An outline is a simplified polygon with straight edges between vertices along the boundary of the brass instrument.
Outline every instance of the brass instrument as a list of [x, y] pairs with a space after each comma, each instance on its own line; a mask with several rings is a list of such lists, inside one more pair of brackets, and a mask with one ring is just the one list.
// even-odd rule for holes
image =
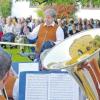
[[[92, 48], [88, 47], [89, 43], [93, 43], [91, 42], [94, 38], [98, 38], [95, 36], [100, 36], [100, 30], [99, 28], [97, 29], [92, 29], [85, 31], [81, 32], [70, 37], [66, 39], [62, 42], [54, 47], [49, 51], [45, 53], [42, 54], [40, 58], [41, 58], [42, 64], [42, 65], [48, 69], [65, 69], [72, 75], [79, 85], [80, 87], [83, 91], [85, 96], [90, 100], [100, 100], [100, 48], [99, 44], [97, 44], [99, 46], [95, 48], [92, 47], [93, 45], [97, 45], [96, 44], [90, 45], [92, 46], [90, 47]], [[88, 51], [90, 52], [86, 52], [86, 50]], [[89, 49], [93, 48], [92, 50]], [[78, 45], [81, 44], [81, 46]]]

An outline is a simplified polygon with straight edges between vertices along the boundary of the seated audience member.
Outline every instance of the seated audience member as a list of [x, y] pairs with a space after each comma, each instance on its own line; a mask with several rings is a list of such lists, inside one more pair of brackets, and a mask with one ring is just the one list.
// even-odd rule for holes
[[[31, 29], [28, 25], [28, 21], [25, 21], [23, 27], [22, 26], [20, 34], [16, 36], [15, 41], [17, 43], [25, 43], [27, 39], [26, 38], [26, 33], [27, 35], [30, 31], [31, 33]], [[21, 53], [24, 53], [24, 46], [20, 46], [20, 49]]]
[[13, 100], [13, 96], [12, 93], [13, 95], [13, 90], [14, 84], [16, 80], [16, 78], [11, 72], [10, 74], [11, 64], [12, 63], [11, 56], [6, 52], [2, 50], [4, 49], [0, 48], [0, 100]]
[[1, 40], [1, 39], [3, 35], [3, 32], [1, 24], [0, 27], [0, 42]]
[[64, 34], [64, 38], [67, 38], [69, 36], [68, 33], [68, 29], [67, 20], [65, 18], [61, 20], [61, 26], [63, 30]]
[[6, 23], [3, 29], [3, 33], [6, 34], [7, 33], [11, 33], [15, 34], [14, 31], [14, 26], [12, 22], [12, 18], [10, 16], [6, 18]]

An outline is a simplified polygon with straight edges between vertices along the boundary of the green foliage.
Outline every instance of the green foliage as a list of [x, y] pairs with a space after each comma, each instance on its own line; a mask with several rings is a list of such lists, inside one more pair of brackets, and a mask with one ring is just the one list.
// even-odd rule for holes
[[2, 12], [0, 12], [3, 17], [6, 17], [10, 15], [11, 13], [11, 3], [12, 5], [11, 0], [0, 0], [0, 11]]
[[57, 4], [75, 4], [75, 0], [55, 0]]
[[80, 1], [82, 5], [82, 6], [87, 7], [90, 5], [100, 7], [100, 0], [82, 0]]
[[[45, 2], [47, 4], [54, 4], [52, 3], [59, 4], [75, 4], [77, 0], [32, 0], [33, 3], [39, 2], [37, 3], [41, 4]], [[83, 5], [81, 6], [88, 7], [90, 5], [92, 5], [100, 7], [100, 0], [79, 0], [79, 2]]]
[[88, 6], [89, 2], [89, 0], [82, 0], [80, 1], [82, 5], [83, 6]]
[[41, 4], [45, 2], [47, 4], [54, 4], [52, 3], [61, 4], [72, 4], [76, 2], [75, 0], [32, 0], [33, 5], [34, 4], [37, 3]]
[[38, 10], [37, 13], [38, 17], [40, 17], [44, 18], [44, 14], [42, 10]]
[[[75, 1], [79, 1], [82, 5], [82, 6], [87, 7], [90, 5], [91, 5], [95, 6], [100, 7], [100, 0], [29, 0], [30, 1], [32, 2], [30, 3], [37, 4], [38, 2], [39, 5], [43, 3], [50, 4], [52, 5], [53, 3], [58, 4], [75, 4], [77, 2]], [[17, 0], [15, 1], [19, 1], [21, 0]], [[4, 1], [5, 1], [6, 0], [4, 0]]]
[[96, 6], [100, 7], [100, 0], [92, 0], [93, 5]]
[[45, 0], [30, 0], [31, 2], [31, 3], [35, 4], [39, 4], [39, 5], [45, 2]]

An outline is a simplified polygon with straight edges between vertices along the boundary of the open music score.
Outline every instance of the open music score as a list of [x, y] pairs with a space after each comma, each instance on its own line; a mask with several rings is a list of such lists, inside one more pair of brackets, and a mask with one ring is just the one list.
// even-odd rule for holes
[[73, 78], [73, 77], [66, 73], [50, 73], [46, 74], [48, 73], [45, 74], [41, 73], [37, 74], [36, 72], [36, 74], [32, 73], [28, 73], [28, 75], [26, 72], [26, 83], [23, 79], [22, 81], [24, 81], [20, 83], [23, 84], [20, 86], [25, 85], [25, 89], [22, 94], [20, 91], [19, 95], [20, 93], [20, 97], [19, 100], [23, 99], [24, 100], [79, 100], [79, 87], [78, 85]]

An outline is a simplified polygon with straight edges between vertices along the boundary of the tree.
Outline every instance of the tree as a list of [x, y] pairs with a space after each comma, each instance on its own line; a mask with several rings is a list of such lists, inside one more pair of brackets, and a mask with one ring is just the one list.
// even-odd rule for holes
[[83, 7], [86, 6], [86, 8], [89, 4], [89, 0], [82, 0], [80, 1]]
[[12, 3], [11, 0], [0, 0], [0, 12], [1, 16], [6, 17], [10, 15], [11, 13], [11, 7]]
[[38, 17], [44, 18], [44, 15], [43, 10], [39, 9], [37, 12]]
[[[85, 7], [95, 7], [93, 6], [99, 7], [100, 5], [100, 0], [27, 0], [30, 1], [33, 5], [37, 6], [36, 5], [40, 7], [40, 5], [43, 5], [42, 9], [48, 8], [52, 8], [52, 7], [56, 8], [58, 17], [62, 17], [65, 16], [69, 17], [73, 14], [74, 14], [78, 7], [76, 6], [78, 6], [78, 2], [81, 3], [82, 6]], [[37, 12], [40, 14], [41, 14], [41, 12]]]
[[93, 6], [97, 6], [100, 7], [100, 0], [92, 0]]
[[76, 2], [76, 0], [31, 0], [34, 5], [35, 3], [42, 4], [42, 3], [49, 4], [54, 4], [52, 3], [59, 4], [72, 4]]
[[75, 4], [75, 6], [77, 2], [80, 2], [84, 8], [85, 7], [96, 6], [100, 7], [100, 0], [29, 0], [32, 1], [33, 4], [38, 3], [36, 4], [40, 4], [39, 5], [43, 3], [48, 4], [54, 4], [52, 3], [59, 4], [69, 4], [67, 5], [71, 4]]
[[72, 14], [74, 14], [76, 10], [75, 5], [71, 4], [66, 5], [64, 4], [54, 4], [51, 6], [46, 6], [46, 8], [44, 8], [44, 10], [48, 8], [52, 8], [56, 10], [57, 12], [57, 18], [67, 17], [66, 18], [72, 17]]
[[92, 7], [97, 6], [95, 7], [100, 7], [100, 0], [79, 0], [79, 1], [82, 5], [84, 7]]
[[56, 9], [57, 13], [57, 17], [59, 18], [64, 17], [69, 17], [69, 16], [73, 14], [71, 13], [74, 13], [76, 9], [75, 8], [76, 1], [74, 0], [32, 0], [34, 4], [36, 1], [38, 3], [39, 1], [39, 4], [43, 4], [46, 6], [42, 9], [51, 8], [52, 8]]
[[[52, 3], [59, 4], [76, 4], [74, 3], [79, 2], [83, 5], [81, 6], [87, 7], [93, 5], [91, 6], [96, 6], [100, 7], [100, 0], [28, 0], [26, 1], [31, 1], [31, 3], [40, 5], [41, 4], [45, 3], [48, 4], [54, 4]], [[19, 1], [21, 0], [17, 0], [15, 1]]]

